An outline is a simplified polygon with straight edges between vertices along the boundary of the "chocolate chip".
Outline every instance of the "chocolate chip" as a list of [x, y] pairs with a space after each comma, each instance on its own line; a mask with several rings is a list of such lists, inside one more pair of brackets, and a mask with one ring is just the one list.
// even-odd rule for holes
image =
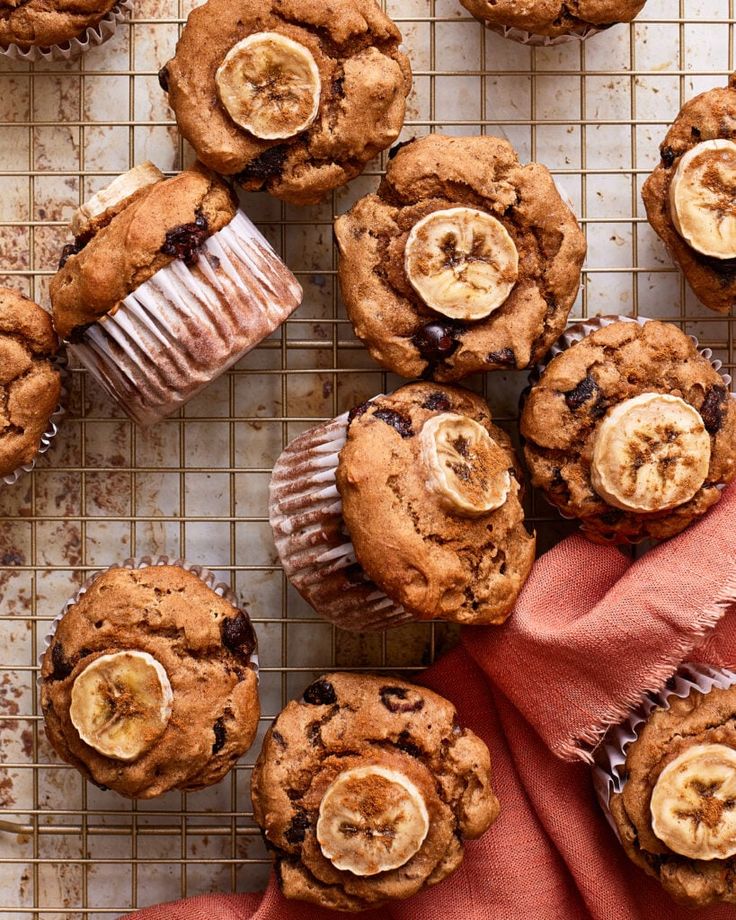
[[273, 730], [271, 734], [274, 741], [280, 746], [286, 749], [287, 745], [286, 742], [282, 734], [276, 730]]
[[725, 413], [725, 406], [727, 398], [727, 392], [725, 387], [715, 386], [708, 389], [705, 396], [700, 412], [704, 422], [706, 430], [711, 434], [716, 434], [722, 426]]
[[158, 81], [161, 88], [164, 92], [169, 93], [169, 75], [168, 66], [164, 65], [158, 72]]
[[369, 400], [359, 405], [354, 407], [349, 411], [348, 416], [348, 426], [353, 422], [355, 418], [358, 418], [364, 414], [367, 410], [370, 405], [370, 400]]
[[291, 844], [297, 844], [304, 841], [306, 833], [310, 826], [311, 822], [306, 812], [302, 811], [298, 811], [292, 819], [289, 826], [284, 835], [286, 840]]
[[598, 389], [596, 382], [591, 376], [586, 376], [583, 380], [572, 389], [564, 394], [567, 407], [574, 411], [578, 409], [585, 403], [592, 398]]
[[691, 128], [691, 134], [692, 138], [696, 140], [700, 140], [702, 135], [700, 129], [693, 125]]
[[660, 149], [661, 158], [663, 165], [667, 168], [671, 167], [674, 162], [676, 155], [673, 149], [669, 146], [665, 146]]
[[289, 145], [278, 145], [269, 148], [255, 158], [235, 177], [235, 181], [243, 184], [258, 181], [262, 182], [280, 173], [289, 149]]
[[458, 328], [449, 323], [434, 321], [423, 326], [413, 335], [411, 341], [417, 349], [421, 357], [431, 365], [441, 362], [453, 354], [461, 343], [457, 337]]
[[433, 411], [437, 411], [444, 412], [449, 411], [451, 407], [451, 403], [446, 394], [440, 391], [436, 391], [429, 394], [428, 396], [422, 404], [423, 408]]
[[215, 741], [212, 747], [212, 754], [217, 754], [225, 745], [227, 734], [225, 727], [224, 718], [219, 718], [215, 723], [213, 727], [215, 739]]
[[415, 141], [417, 137], [413, 137], [408, 140], [399, 142], [394, 145], [390, 148], [388, 152], [388, 156], [389, 160], [393, 159], [398, 153], [401, 149], [407, 146]]
[[397, 747], [401, 750], [416, 758], [421, 758], [422, 752], [420, 748], [410, 740], [411, 737], [408, 731], [404, 730], [399, 735], [396, 744]]
[[161, 249], [162, 253], [182, 260], [188, 265], [192, 264], [196, 259], [198, 252], [208, 237], [208, 220], [200, 211], [194, 222], [188, 223], [175, 228], [166, 233], [166, 240]]
[[59, 261], [58, 269], [62, 269], [70, 258], [79, 253], [83, 247], [76, 242], [67, 244], [63, 247]]
[[55, 642], [52, 647], [51, 654], [53, 669], [51, 676], [51, 680], [62, 680], [68, 677], [71, 673], [74, 667], [73, 663], [68, 660], [65, 655], [62, 647], [59, 642]]
[[414, 432], [412, 428], [411, 420], [392, 409], [384, 408], [379, 408], [372, 414], [377, 418], [396, 430], [402, 438], [407, 438], [413, 436]]
[[379, 692], [382, 704], [392, 713], [397, 713], [418, 712], [423, 708], [425, 700], [418, 692], [403, 687], [395, 686], [383, 686]]
[[241, 611], [236, 616], [222, 621], [221, 636], [223, 645], [235, 654], [239, 655], [246, 659], [250, 658], [256, 647], [256, 637], [249, 617]]
[[500, 350], [491, 352], [489, 353], [488, 358], [489, 363], [497, 365], [512, 367], [516, 367], [516, 358], [513, 349], [507, 347]]
[[304, 692], [303, 697], [304, 701], [313, 705], [330, 705], [336, 703], [336, 694], [333, 686], [329, 681], [323, 680], [318, 680], [310, 685]]

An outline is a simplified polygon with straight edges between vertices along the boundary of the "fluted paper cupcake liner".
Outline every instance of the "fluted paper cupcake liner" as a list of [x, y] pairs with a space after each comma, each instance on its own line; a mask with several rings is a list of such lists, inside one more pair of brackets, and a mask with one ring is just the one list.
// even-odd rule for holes
[[512, 26], [505, 26], [486, 23], [487, 28], [504, 38], [523, 44], [531, 46], [553, 46], [578, 41], [583, 41], [594, 35], [607, 29], [593, 26], [582, 26], [568, 33], [554, 37], [542, 35]]
[[628, 718], [609, 732], [603, 744], [596, 753], [596, 763], [593, 769], [593, 782], [598, 800], [609, 824], [620, 839], [618, 829], [610, 811], [610, 799], [613, 794], [622, 792], [627, 782], [625, 765], [627, 752], [631, 744], [637, 739], [642, 726], [656, 708], [669, 709], [669, 701], [672, 697], [685, 698], [692, 692], [706, 694], [715, 688], [726, 689], [736, 684], [736, 673], [730, 670], [698, 664], [686, 664], [681, 666], [666, 688], [655, 694], [647, 694], [637, 709], [632, 712]]
[[89, 27], [80, 35], [61, 43], [47, 47], [35, 46], [23, 48], [15, 44], [0, 47], [0, 54], [19, 62], [26, 63], [60, 61], [73, 61], [93, 47], [99, 46], [109, 40], [115, 32], [118, 24], [133, 10], [133, 0], [120, 0], [95, 26]]
[[358, 561], [343, 518], [341, 498], [335, 481], [339, 455], [346, 442], [348, 429], [348, 412], [329, 422], [311, 429], [287, 445], [275, 464], [270, 485], [269, 515], [277, 550], [286, 575], [297, 590], [321, 615], [343, 629], [354, 631], [377, 631], [400, 625], [414, 619], [402, 606], [392, 601], [367, 575]]
[[59, 423], [66, 413], [69, 396], [69, 375], [68, 366], [65, 356], [61, 353], [53, 357], [52, 362], [59, 371], [61, 379], [61, 389], [59, 403], [51, 415], [47, 427], [40, 440], [36, 456], [29, 462], [22, 465], [12, 472], [0, 478], [0, 484], [7, 486], [12, 486], [24, 475], [35, 468], [39, 456], [46, 453], [51, 447], [59, 431]]
[[[43, 648], [39, 655], [39, 665], [41, 665], [46, 651], [52, 642], [59, 623], [71, 607], [77, 604], [82, 596], [87, 592], [100, 576], [109, 571], [121, 568], [132, 569], [141, 569], [158, 566], [177, 566], [195, 575], [216, 594], [229, 602], [235, 610], [242, 613], [250, 620], [248, 613], [241, 606], [235, 593], [224, 582], [218, 582], [214, 573], [204, 566], [190, 563], [180, 558], [173, 559], [166, 555], [146, 555], [141, 557], [127, 559], [121, 563], [112, 565], [95, 573], [86, 580], [64, 604], [60, 612], [51, 623], [42, 643]], [[257, 645], [249, 659], [258, 678], [259, 662], [257, 643], [257, 636], [254, 629], [254, 639]], [[39, 671], [39, 683], [42, 678]]]
[[173, 413], [281, 325], [301, 302], [302, 288], [251, 221], [241, 210], [225, 228], [208, 238], [191, 266], [178, 259], [166, 266], [122, 301], [118, 307], [85, 330], [80, 342], [69, 345], [70, 350], [134, 420], [147, 426]]

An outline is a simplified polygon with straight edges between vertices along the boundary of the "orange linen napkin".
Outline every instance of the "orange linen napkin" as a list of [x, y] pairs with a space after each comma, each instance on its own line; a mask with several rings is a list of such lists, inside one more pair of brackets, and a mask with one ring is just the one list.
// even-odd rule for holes
[[[502, 628], [466, 628], [461, 645], [423, 674], [422, 682], [454, 701], [462, 721], [486, 740], [493, 756], [494, 786], [502, 805], [501, 817], [484, 837], [467, 845], [464, 865], [446, 881], [406, 901], [359, 915], [366, 920], [688, 920], [733, 920], [736, 910], [732, 904], [694, 912], [676, 906], [654, 881], [629, 862], [596, 803], [588, 765], [590, 744], [600, 738], [607, 724], [619, 721], [646, 690], [657, 689], [682, 661], [690, 659], [719, 666], [736, 666], [736, 485], [698, 525], [632, 563], [614, 548], [598, 547], [574, 536], [540, 558], [509, 622]], [[273, 878], [265, 895], [210, 895], [148, 909], [136, 915], [139, 920], [333, 920], [338, 914], [282, 899]]]

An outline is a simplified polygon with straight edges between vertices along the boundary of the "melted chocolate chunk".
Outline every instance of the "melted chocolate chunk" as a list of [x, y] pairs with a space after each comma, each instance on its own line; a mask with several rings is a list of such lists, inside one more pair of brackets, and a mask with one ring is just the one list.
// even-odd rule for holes
[[454, 353], [461, 343], [457, 337], [458, 327], [446, 322], [434, 321], [423, 326], [413, 335], [411, 341], [417, 349], [421, 357], [432, 366], [443, 361]]
[[669, 146], [663, 146], [660, 151], [662, 163], [667, 168], [671, 167], [674, 162], [676, 155], [673, 149]]
[[414, 433], [410, 419], [391, 409], [385, 408], [379, 408], [372, 414], [377, 418], [396, 430], [402, 438], [412, 437]]
[[63, 268], [71, 257], [79, 253], [84, 247], [84, 243], [81, 243], [78, 239], [73, 242], [65, 245], [62, 250], [58, 266], [59, 270]]
[[394, 158], [402, 148], [407, 146], [415, 141], [417, 137], [413, 137], [408, 140], [399, 142], [395, 144], [389, 149], [388, 154], [388, 159], [390, 160]]
[[221, 628], [221, 636], [223, 644], [235, 654], [249, 660], [256, 647], [256, 637], [250, 620], [246, 614], [241, 611], [234, 617], [223, 620]]
[[396, 744], [397, 747], [401, 750], [416, 758], [421, 758], [422, 752], [420, 748], [410, 740], [411, 737], [408, 731], [404, 730], [399, 735]]
[[396, 686], [384, 686], [379, 691], [382, 704], [392, 713], [396, 713], [419, 712], [423, 707], [425, 702], [423, 697], [415, 691]]
[[445, 412], [451, 410], [451, 403], [448, 397], [443, 393], [437, 390], [436, 392], [430, 393], [422, 404], [422, 407], [432, 411], [436, 411]]
[[304, 691], [303, 700], [308, 703], [314, 705], [331, 705], [336, 703], [336, 694], [333, 686], [329, 681], [323, 680], [318, 680], [312, 684]]
[[208, 220], [200, 211], [194, 222], [182, 225], [167, 232], [165, 242], [161, 248], [161, 253], [183, 260], [188, 266], [194, 262], [199, 251], [208, 237]]
[[224, 718], [218, 718], [213, 727], [215, 740], [212, 746], [212, 754], [217, 754], [225, 745], [227, 734], [225, 727]]
[[306, 833], [310, 826], [311, 822], [306, 812], [302, 811], [298, 811], [291, 820], [289, 827], [286, 831], [284, 836], [289, 843], [294, 845], [304, 841]]
[[285, 159], [289, 150], [289, 145], [278, 145], [269, 148], [253, 160], [238, 174], [234, 177], [235, 181], [243, 184], [256, 181], [263, 182], [272, 177], [280, 174]]
[[348, 416], [348, 427], [354, 419], [360, 417], [366, 412], [370, 405], [371, 400], [369, 400], [359, 405], [354, 407], [349, 411]]
[[164, 65], [158, 72], [158, 81], [161, 88], [164, 92], [169, 93], [169, 77], [168, 66]]
[[272, 730], [272, 736], [273, 740], [280, 746], [284, 748], [287, 746], [286, 742], [282, 734], [276, 730]]
[[706, 430], [711, 434], [716, 434], [722, 426], [726, 409], [726, 402], [728, 395], [725, 387], [715, 386], [708, 389], [700, 411]]
[[596, 394], [598, 387], [594, 379], [587, 375], [583, 380], [572, 389], [564, 394], [566, 403], [569, 408], [574, 411], [580, 408]]
[[68, 677], [73, 670], [74, 664], [67, 659], [61, 645], [58, 641], [53, 644], [51, 651], [51, 656], [53, 668], [51, 676], [51, 680], [62, 680]]
[[507, 347], [500, 350], [489, 353], [488, 360], [491, 363], [511, 367], [516, 367], [516, 358], [513, 349]]
[[693, 125], [691, 128], [691, 134], [692, 138], [699, 141], [702, 136], [701, 132], [699, 128]]

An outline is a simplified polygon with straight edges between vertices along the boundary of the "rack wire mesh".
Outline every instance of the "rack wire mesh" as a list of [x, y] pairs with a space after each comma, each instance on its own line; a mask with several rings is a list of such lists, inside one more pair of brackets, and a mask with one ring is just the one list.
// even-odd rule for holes
[[[454, 642], [455, 630], [443, 624], [415, 625], [380, 636], [347, 635], [320, 621], [287, 585], [277, 561], [267, 521], [266, 502], [270, 467], [284, 444], [299, 431], [399, 382], [375, 367], [353, 335], [338, 298], [331, 218], [376, 185], [386, 157], [323, 206], [298, 209], [255, 195], [243, 202], [304, 284], [306, 301], [290, 322], [175, 417], [144, 433], [125, 420], [82, 369], [74, 368], [71, 412], [53, 451], [18, 486], [0, 493], [0, 915], [39, 919], [111, 916], [155, 902], [206, 891], [250, 890], [264, 885], [269, 862], [250, 811], [249, 777], [260, 739], [229, 777], [212, 790], [133, 803], [84, 783], [73, 769], [59, 762], [45, 740], [36, 692], [37, 663], [49, 624], [73, 589], [92, 572], [130, 555], [166, 552], [210, 565], [246, 602], [261, 638], [263, 727], [314, 675], [330, 667], [416, 671]], [[505, 132], [523, 157], [545, 161], [571, 198], [588, 236], [589, 254], [573, 318], [609, 312], [646, 315], [678, 322], [734, 371], [736, 319], [711, 313], [696, 302], [646, 222], [639, 195], [667, 126], [687, 97], [725, 81], [734, 67], [734, 0], [650, 0], [638, 20], [581, 43], [532, 48], [509, 42], [482, 28], [453, 0], [384, 0], [403, 33], [416, 76], [402, 139], [434, 131], [456, 134]], [[137, 0], [135, 13], [108, 44], [72, 64], [0, 64], [0, 279], [47, 304], [47, 279], [53, 273], [70, 212], [86, 196], [135, 163], [150, 159], [173, 172], [192, 157], [179, 139], [155, 74], [170, 55], [191, 6], [188, 0]], [[508, 373], [473, 379], [503, 425], [513, 432], [524, 374]], [[570, 530], [542, 500], [530, 494], [528, 511], [545, 549]]]

